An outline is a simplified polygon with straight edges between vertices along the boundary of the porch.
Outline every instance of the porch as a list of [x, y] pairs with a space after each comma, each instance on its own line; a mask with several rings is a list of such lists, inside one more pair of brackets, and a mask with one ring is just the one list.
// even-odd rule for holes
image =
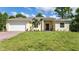
[[52, 20], [45, 20], [44, 23], [44, 30], [47, 31], [54, 31], [55, 29], [55, 22]]

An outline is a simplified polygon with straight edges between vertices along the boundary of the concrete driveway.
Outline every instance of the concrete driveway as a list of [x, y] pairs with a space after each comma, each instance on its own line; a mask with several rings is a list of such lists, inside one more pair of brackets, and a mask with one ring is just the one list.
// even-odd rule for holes
[[8, 39], [17, 35], [22, 32], [0, 32], [0, 41], [7, 39]]

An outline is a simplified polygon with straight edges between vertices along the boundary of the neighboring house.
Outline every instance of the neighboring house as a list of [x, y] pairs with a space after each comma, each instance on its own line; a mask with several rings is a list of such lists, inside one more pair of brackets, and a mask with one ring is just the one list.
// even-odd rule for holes
[[43, 31], [69, 31], [69, 28], [70, 20], [66, 19], [60, 19], [50, 18], [38, 17], [34, 17], [39, 20], [42, 19], [42, 21], [40, 22], [41, 23], [36, 26], [38, 27], [33, 27], [32, 21], [34, 21], [32, 19], [34, 18], [18, 18], [8, 19], [6, 26], [7, 31], [36, 31], [34, 30]]

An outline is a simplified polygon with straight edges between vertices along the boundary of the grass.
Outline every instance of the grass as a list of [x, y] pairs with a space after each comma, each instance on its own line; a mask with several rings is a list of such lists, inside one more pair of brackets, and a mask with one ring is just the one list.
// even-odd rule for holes
[[77, 32], [24, 32], [10, 39], [6, 40], [0, 42], [0, 50], [3, 51], [79, 51], [79, 33]]

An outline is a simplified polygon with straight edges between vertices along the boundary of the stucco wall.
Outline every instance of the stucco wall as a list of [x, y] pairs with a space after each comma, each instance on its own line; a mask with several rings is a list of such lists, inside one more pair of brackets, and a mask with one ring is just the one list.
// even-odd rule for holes
[[[25, 25], [25, 31], [28, 31], [37, 30], [41, 31], [41, 24], [38, 25], [38, 28], [33, 28], [32, 26], [32, 22], [26, 21], [22, 20], [24, 21], [20, 20], [10, 20], [8, 21], [7, 22], [6, 27], [7, 31], [10, 31], [10, 27], [11, 25], [9, 24], [14, 24], [14, 25], [18, 22], [26, 24]], [[45, 27], [43, 25], [42, 23], [42, 27]]]
[[9, 31], [9, 23], [7, 22], [6, 26], [6, 30]]
[[55, 31], [69, 31], [69, 22], [63, 22], [64, 24], [64, 28], [61, 28], [60, 25], [61, 22], [55, 22]]
[[[10, 27], [12, 23], [14, 25], [18, 24], [19, 26], [18, 22], [21, 24], [19, 25], [24, 24], [25, 24], [25, 29], [23, 30], [27, 31], [25, 30], [30, 31], [30, 28], [32, 25], [33, 24], [27, 21], [22, 20], [24, 21], [21, 20], [17, 21], [19, 20], [9, 20], [11, 21], [7, 21], [6, 27], [7, 31], [10, 31]], [[19, 30], [18, 29], [18, 31], [19, 31]]]
[[26, 30], [29, 31], [32, 29], [32, 23], [30, 22], [26, 22]]
[[[64, 20], [65, 26], [64, 28], [60, 28], [60, 25], [61, 21], [52, 22], [51, 19], [47, 19], [49, 20], [43, 20], [42, 23], [42, 30], [44, 31], [46, 27], [45, 24], [49, 24], [49, 30], [51, 30], [52, 26], [55, 30], [56, 31], [69, 31], [69, 22], [65, 21]], [[25, 23], [25, 30], [29, 30], [27, 31], [33, 30], [37, 30], [41, 31], [41, 22], [38, 26], [38, 28], [33, 28], [32, 26], [32, 22], [27, 20], [30, 20], [28, 18], [24, 19], [26, 18], [13, 18], [15, 19], [8, 20], [6, 26], [8, 32], [10, 30], [9, 25], [10, 27], [10, 23], [14, 22], [15, 24], [17, 20], [18, 23], [19, 21], [23, 23]], [[40, 21], [40, 18], [39, 19]], [[46, 21], [46, 22], [45, 23], [45, 21]], [[55, 23], [55, 24], [54, 25], [54, 23]]]
[[42, 20], [42, 28], [41, 26], [42, 30], [43, 32], [44, 30], [44, 25], [45, 27], [44, 22], [44, 20]]

